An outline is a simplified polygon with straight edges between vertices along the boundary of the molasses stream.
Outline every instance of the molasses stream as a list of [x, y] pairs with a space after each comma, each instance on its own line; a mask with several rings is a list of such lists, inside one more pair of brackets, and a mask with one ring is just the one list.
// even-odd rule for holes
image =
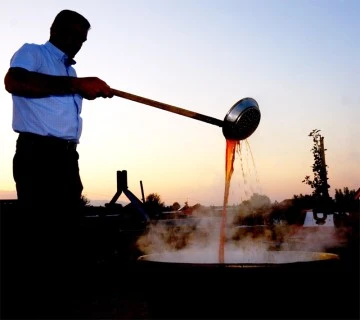
[[219, 262], [224, 264], [224, 250], [226, 219], [226, 210], [228, 199], [231, 178], [233, 171], [233, 165], [235, 154], [236, 145], [238, 145], [240, 140], [243, 140], [247, 138], [255, 131], [259, 124], [261, 116], [257, 102], [252, 98], [247, 97], [240, 100], [233, 105], [225, 116], [224, 121], [178, 107], [167, 104], [146, 98], [119, 90], [112, 89], [115, 96], [121, 97], [130, 100], [144, 104], [174, 113], [221, 127], [226, 140], [226, 166], [225, 170], [226, 174], [224, 201], [220, 231], [219, 248]]

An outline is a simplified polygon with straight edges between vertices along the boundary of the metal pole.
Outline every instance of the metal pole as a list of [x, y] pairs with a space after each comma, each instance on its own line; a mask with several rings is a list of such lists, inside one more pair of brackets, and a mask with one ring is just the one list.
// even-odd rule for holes
[[144, 204], [145, 202], [144, 191], [142, 181], [140, 180], [141, 191], [142, 195], [142, 200]]

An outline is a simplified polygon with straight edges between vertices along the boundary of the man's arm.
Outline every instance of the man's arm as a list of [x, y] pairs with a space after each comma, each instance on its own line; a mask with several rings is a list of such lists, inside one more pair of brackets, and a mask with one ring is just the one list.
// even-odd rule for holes
[[5, 87], [8, 92], [15, 95], [33, 98], [39, 98], [54, 95], [80, 94], [82, 96], [87, 99], [92, 100], [98, 97], [109, 98], [113, 96], [112, 89], [102, 80], [96, 77], [91, 77], [79, 78], [67, 76], [55, 76], [29, 71], [23, 68], [15, 67], [9, 69], [4, 79]]

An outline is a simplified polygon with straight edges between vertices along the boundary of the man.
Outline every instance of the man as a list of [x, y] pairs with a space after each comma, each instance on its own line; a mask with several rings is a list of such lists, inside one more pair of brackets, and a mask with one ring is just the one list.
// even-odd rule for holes
[[25, 44], [15, 53], [11, 60], [11, 66], [5, 77], [5, 88], [13, 97], [13, 130], [19, 133], [19, 137], [13, 170], [19, 202], [23, 205], [28, 206], [39, 205], [39, 198], [47, 203], [59, 202], [57, 205], [76, 205], [81, 198], [82, 186], [77, 165], [78, 158], [75, 145], [79, 143], [82, 127], [81, 111], [82, 107], [82, 98], [92, 100], [99, 97], [108, 98], [113, 96], [112, 89], [103, 81], [95, 77], [77, 78], [73, 67], [75, 63], [74, 58], [86, 40], [90, 25], [88, 21], [78, 13], [68, 10], [63, 10], [56, 17], [50, 29], [50, 40], [43, 45]]
[[62, 10], [55, 18], [51, 26], [49, 41], [43, 44], [25, 44], [15, 52], [4, 80], [6, 90], [13, 95], [13, 130], [19, 134], [16, 145], [16, 150], [13, 160], [13, 175], [16, 185], [19, 210], [17, 214], [7, 218], [4, 228], [7, 246], [3, 252], [4, 266], [5, 292], [4, 303], [1, 307], [5, 310], [5, 317], [49, 317], [61, 314], [59, 309], [65, 310], [66, 304], [64, 298], [74, 291], [72, 285], [79, 275], [79, 249], [77, 241], [77, 232], [79, 211], [83, 187], [79, 173], [77, 145], [80, 140], [82, 129], [81, 111], [83, 98], [90, 100], [100, 97], [105, 98], [113, 97], [112, 89], [102, 80], [96, 77], [88, 77], [78, 78], [74, 67], [76, 55], [86, 40], [91, 26], [87, 19], [78, 13], [70, 10]]

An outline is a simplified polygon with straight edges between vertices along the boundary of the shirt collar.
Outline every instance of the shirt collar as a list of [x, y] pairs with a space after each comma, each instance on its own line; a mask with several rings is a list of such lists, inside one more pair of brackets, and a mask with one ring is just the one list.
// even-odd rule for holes
[[74, 59], [68, 57], [65, 53], [55, 46], [49, 41], [48, 40], [45, 44], [45, 46], [51, 53], [55, 55], [58, 60], [62, 62], [67, 66], [73, 65], [77, 63], [76, 62]]

